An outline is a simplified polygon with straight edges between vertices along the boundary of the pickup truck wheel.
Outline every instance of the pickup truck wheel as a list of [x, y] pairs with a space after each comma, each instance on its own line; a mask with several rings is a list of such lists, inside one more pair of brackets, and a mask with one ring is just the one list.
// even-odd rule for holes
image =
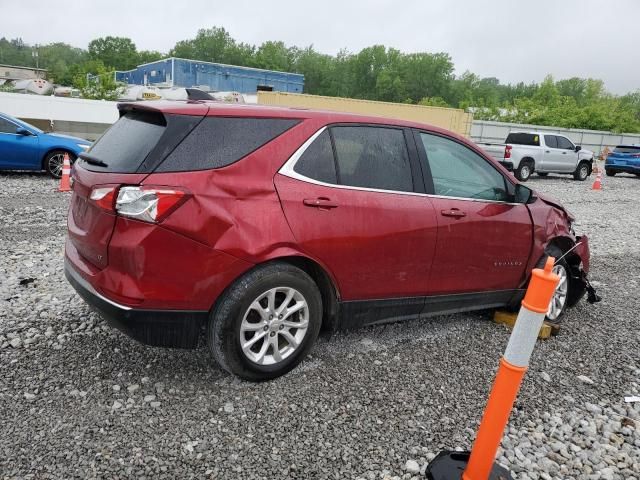
[[[559, 323], [567, 308], [567, 300], [569, 296], [570, 288], [572, 288], [571, 281], [569, 274], [569, 266], [564, 258], [555, 264], [552, 271], [560, 277], [559, 283], [554, 293], [548, 309], [545, 321], [556, 324]], [[543, 268], [549, 255], [557, 259], [563, 256], [563, 252], [557, 246], [550, 246], [537, 265], [538, 268]]]
[[538, 176], [542, 177], [546, 177], [548, 176], [548, 172], [536, 172]]
[[522, 182], [526, 182], [530, 177], [533, 172], [533, 168], [531, 163], [526, 161], [520, 163], [519, 167], [516, 169], [515, 174], [516, 178]]
[[272, 263], [254, 269], [235, 282], [219, 299], [209, 319], [207, 337], [209, 347], [215, 359], [224, 370], [250, 381], [262, 381], [275, 378], [288, 372], [304, 359], [317, 339], [321, 325], [323, 308], [320, 292], [313, 280], [304, 271], [285, 263]]
[[590, 171], [589, 163], [585, 161], [579, 163], [573, 175], [575, 180], [581, 181], [585, 181], [589, 175]]
[[613, 170], [607, 169], [605, 169], [606, 175], [611, 177], [615, 176], [617, 172]]

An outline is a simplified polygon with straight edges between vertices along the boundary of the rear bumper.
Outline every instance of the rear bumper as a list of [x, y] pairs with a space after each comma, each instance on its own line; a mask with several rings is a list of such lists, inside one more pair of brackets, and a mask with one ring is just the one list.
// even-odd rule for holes
[[513, 162], [500, 160], [502, 161], [498, 162], [508, 170], [511, 171], [513, 171]]
[[83, 299], [111, 325], [137, 340], [145, 344], [154, 346], [180, 348], [196, 348], [202, 328], [208, 317], [208, 311], [159, 310], [137, 309], [117, 303], [98, 293], [74, 268], [65, 257], [65, 277]]

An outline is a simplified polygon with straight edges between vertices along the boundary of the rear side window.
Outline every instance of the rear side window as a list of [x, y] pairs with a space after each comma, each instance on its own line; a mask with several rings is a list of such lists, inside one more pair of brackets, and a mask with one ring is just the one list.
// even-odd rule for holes
[[539, 135], [535, 134], [525, 133], [510, 133], [504, 143], [531, 146], [539, 146], [540, 144]]
[[218, 168], [227, 166], [239, 160], [267, 143], [297, 124], [299, 120], [264, 118], [225, 117], [205, 117], [200, 123], [164, 161], [155, 171], [162, 172], [202, 170]]
[[413, 191], [413, 183], [408, 151], [403, 131], [399, 129], [379, 127], [359, 126], [331, 127], [331, 132], [335, 145], [338, 170], [338, 179], [340, 184], [351, 186], [397, 191]]
[[613, 151], [613, 152], [617, 153], [634, 154], [640, 154], [640, 146], [616, 146]]
[[309, 178], [326, 183], [337, 184], [337, 179], [334, 158], [330, 136], [328, 130], [324, 130], [309, 146], [295, 164], [294, 171]]
[[558, 148], [557, 141], [557, 137], [553, 135], [545, 135], [544, 137], [546, 146], [552, 148]]
[[128, 173], [135, 172], [158, 142], [166, 127], [166, 122], [163, 115], [155, 112], [133, 111], [126, 113], [99, 138], [85, 154], [81, 154], [81, 158], [85, 158], [88, 162], [88, 166], [98, 163], [102, 166], [101, 171]]

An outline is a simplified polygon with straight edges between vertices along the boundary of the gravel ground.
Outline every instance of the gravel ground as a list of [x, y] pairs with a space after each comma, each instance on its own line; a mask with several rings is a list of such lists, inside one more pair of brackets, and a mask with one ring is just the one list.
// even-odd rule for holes
[[[62, 268], [65, 219], [69, 196], [55, 191], [56, 183], [39, 174], [0, 174], [0, 364], [0, 478], [229, 478], [258, 479], [291, 478], [422, 478], [426, 463], [442, 448], [469, 448], [509, 332], [488, 320], [489, 313], [456, 315], [372, 328], [321, 338], [311, 357], [289, 375], [268, 383], [250, 384], [226, 375], [215, 366], [207, 350], [183, 351], [148, 348], [109, 328], [87, 308], [64, 279]], [[582, 302], [567, 315], [560, 335], [537, 345], [498, 458], [520, 479], [640, 479], [640, 403], [624, 403], [624, 395], [640, 394], [640, 336], [638, 327], [640, 263], [640, 179], [628, 176], [605, 178], [603, 192], [591, 192], [589, 184], [554, 176], [532, 179], [527, 185], [556, 197], [578, 216], [577, 230], [590, 235], [593, 256], [592, 277], [604, 299], [595, 307]]]

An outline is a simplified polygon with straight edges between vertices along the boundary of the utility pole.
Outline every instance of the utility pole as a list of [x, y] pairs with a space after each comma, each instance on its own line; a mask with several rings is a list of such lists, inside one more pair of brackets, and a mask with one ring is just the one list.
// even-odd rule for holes
[[33, 51], [32, 49], [32, 57], [35, 58], [36, 66], [36, 74], [37, 78], [40, 78], [39, 67], [39, 59], [38, 44], [35, 44], [34, 49]]

